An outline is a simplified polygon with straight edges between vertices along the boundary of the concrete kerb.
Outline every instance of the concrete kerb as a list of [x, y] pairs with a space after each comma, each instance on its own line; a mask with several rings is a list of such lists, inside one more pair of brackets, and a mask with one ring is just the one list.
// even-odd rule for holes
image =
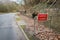
[[[23, 33], [27, 40], [29, 40], [29, 39], [24, 31], [20, 26], [20, 24], [19, 26], [17, 21], [16, 19], [16, 23]], [[16, 18], [16, 17], [15, 16], [15, 18]]]

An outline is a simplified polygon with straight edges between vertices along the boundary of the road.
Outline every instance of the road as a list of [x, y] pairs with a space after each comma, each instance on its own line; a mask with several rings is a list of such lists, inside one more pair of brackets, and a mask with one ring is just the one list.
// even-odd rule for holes
[[16, 23], [15, 18], [14, 19], [15, 15], [11, 13], [10, 14], [6, 14], [0, 15], [0, 40], [26, 40], [26, 38], [25, 38], [23, 33], [22, 32], [18, 27]]

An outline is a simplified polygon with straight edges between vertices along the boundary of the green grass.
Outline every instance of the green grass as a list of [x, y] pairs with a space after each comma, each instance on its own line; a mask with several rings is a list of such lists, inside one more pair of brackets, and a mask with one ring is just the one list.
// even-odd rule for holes
[[16, 18], [16, 21], [20, 21], [22, 19], [20, 18]]
[[26, 26], [27, 25], [20, 25], [20, 27], [24, 30]]

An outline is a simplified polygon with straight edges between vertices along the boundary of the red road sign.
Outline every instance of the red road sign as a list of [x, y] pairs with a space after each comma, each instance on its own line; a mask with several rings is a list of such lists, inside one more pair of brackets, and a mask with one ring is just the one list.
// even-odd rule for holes
[[48, 16], [47, 14], [38, 14], [38, 21], [46, 21]]

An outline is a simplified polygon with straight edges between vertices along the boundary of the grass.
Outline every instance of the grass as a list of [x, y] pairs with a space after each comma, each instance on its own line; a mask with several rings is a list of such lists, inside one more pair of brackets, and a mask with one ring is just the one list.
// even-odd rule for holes
[[20, 27], [24, 30], [26, 26], [27, 25], [20, 25]]
[[33, 35], [28, 34], [30, 33], [25, 32], [25, 29], [26, 25], [20, 25], [20, 26], [24, 31], [30, 40], [40, 40], [40, 39]]
[[16, 18], [16, 21], [20, 21], [21, 20], [20, 16], [19, 18]]
[[40, 40], [40, 39], [33, 35], [28, 34], [30, 33], [25, 32], [30, 40]]

